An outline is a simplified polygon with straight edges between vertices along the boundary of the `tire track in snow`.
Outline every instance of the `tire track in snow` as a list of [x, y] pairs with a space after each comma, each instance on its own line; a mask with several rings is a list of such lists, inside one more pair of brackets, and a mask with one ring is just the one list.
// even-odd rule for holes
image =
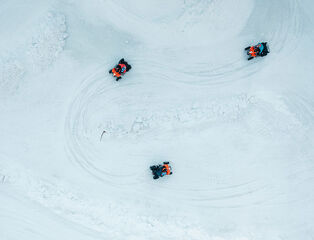
[[[220, 43], [214, 43], [208, 42], [209, 46], [181, 48], [176, 46], [168, 47], [160, 47], [160, 49], [147, 49], [148, 54], [143, 56], [138, 56], [132, 60], [132, 62], [149, 69], [148, 76], [157, 72], [167, 72], [169, 77], [167, 81], [189, 84], [207, 85], [227, 83], [250, 76], [261, 69], [254, 63], [248, 64], [243, 49], [237, 50], [239, 53], [231, 57], [228, 56], [230, 52], [234, 52], [234, 46], [226, 42]], [[167, 25], [171, 24], [183, 29], [188, 26], [192, 26], [198, 22], [195, 18], [200, 19], [204, 18], [214, 11], [213, 7], [218, 4], [221, 12], [224, 8], [224, 4], [231, 4], [226, 1], [221, 3], [213, 1], [180, 1], [172, 10], [178, 13], [176, 20], [168, 20]], [[156, 24], [153, 20], [149, 21], [142, 16], [124, 8], [118, 7], [113, 1], [109, 1], [106, 6], [111, 10], [109, 19], [113, 19], [117, 18], [121, 21], [129, 22], [129, 26], [138, 24], [146, 29], [151, 29], [156, 32], [163, 31], [165, 29], [154, 29], [162, 23]], [[220, 55], [226, 55], [225, 59], [221, 59]], [[169, 29], [168, 35], [173, 30]], [[158, 9], [154, 13], [158, 15]], [[163, 60], [158, 62], [155, 59]], [[123, 27], [119, 25], [118, 28]]]
[[[7, 161], [0, 165], [0, 169], [10, 179], [6, 182], [2, 194], [7, 189], [13, 188], [16, 195], [13, 199], [20, 202], [18, 210], [6, 209], [4, 208], [0, 217], [11, 223], [14, 226], [21, 226], [25, 229], [31, 229], [34, 236], [47, 234], [47, 230], [43, 231], [35, 227], [38, 225], [37, 219], [41, 219], [44, 221], [42, 227], [51, 227], [47, 222], [51, 224], [56, 224], [60, 223], [60, 218], [70, 226], [66, 230], [76, 229], [82, 237], [95, 235], [93, 239], [97, 239], [102, 237], [114, 239], [133, 239], [129, 236], [135, 236], [138, 238], [144, 238], [150, 235], [155, 236], [151, 239], [158, 239], [171, 236], [171, 239], [181, 238], [196, 239], [209, 239], [208, 234], [192, 221], [186, 222], [184, 218], [171, 213], [164, 215], [159, 215], [148, 213], [141, 213], [132, 211], [132, 204], [128, 204], [115, 199], [104, 199], [98, 200], [85, 195], [78, 186], [69, 185], [58, 178], [49, 178], [49, 181], [40, 178], [34, 173], [21, 167], [11, 163], [8, 166]], [[27, 211], [31, 211], [34, 209], [41, 209], [38, 215], [33, 213], [28, 216]], [[41, 215], [45, 210], [51, 214]], [[79, 226], [84, 226], [84, 229], [77, 230]], [[8, 198], [1, 198], [1, 203], [6, 203], [2, 200]], [[37, 216], [37, 218], [30, 218], [30, 216]], [[167, 228], [169, 228], [167, 232], [162, 231]], [[3, 231], [0, 235], [5, 233], [7, 232]], [[24, 208], [28, 208], [26, 212]]]
[[[68, 147], [70, 154], [83, 168], [94, 176], [113, 185], [124, 185], [139, 184], [143, 178], [138, 179], [138, 174], [133, 172], [121, 174], [121, 170], [116, 173], [111, 172], [106, 166], [101, 167], [97, 165], [97, 159], [105, 159], [104, 153], [101, 149], [102, 144], [113, 142], [117, 144], [121, 141], [141, 142], [147, 139], [165, 138], [162, 133], [164, 132], [168, 133], [180, 131], [186, 127], [193, 128], [198, 125], [205, 127], [220, 122], [237, 121], [246, 110], [252, 103], [249, 97], [244, 95], [235, 96], [231, 98], [217, 100], [209, 99], [207, 103], [197, 103], [180, 108], [173, 108], [161, 109], [153, 106], [154, 102], [148, 100], [145, 107], [136, 107], [136, 102], [140, 102], [143, 97], [143, 93], [136, 91], [137, 85], [120, 86], [118, 82], [117, 87], [110, 87], [111, 83], [103, 87], [105, 77], [103, 77], [104, 73], [100, 71], [87, 80], [85, 85], [75, 99], [70, 109], [66, 122], [66, 132]], [[103, 130], [107, 131], [99, 144], [99, 137]], [[127, 96], [128, 92], [133, 92], [129, 99]]]
[[[133, 62], [139, 66], [145, 65], [145, 68], [151, 70], [147, 74], [147, 76], [167, 72], [167, 78], [161, 78], [168, 82], [182, 83], [195, 86], [196, 85], [206, 86], [207, 85], [217, 85], [226, 84], [252, 76], [262, 68], [257, 64], [264, 64], [259, 61], [248, 63], [245, 59], [245, 57], [226, 61], [228, 62], [220, 65], [215, 64], [212, 60], [203, 61], [197, 60], [186, 64], [176, 60], [176, 52], [183, 52], [179, 49], [175, 50], [172, 57], [169, 55], [164, 55], [163, 52], [169, 52], [165, 49], [161, 49], [160, 53], [156, 50], [152, 51], [149, 56], [141, 56], [141, 58], [134, 58]], [[181, 53], [181, 58], [185, 59], [189, 59], [189, 54], [183, 57]], [[153, 59], [165, 59], [162, 61], [157, 61]]]
[[[256, 41], [256, 37], [258, 37], [263, 41], [267, 41], [270, 46], [270, 54], [274, 53], [281, 57], [284, 57], [284, 55], [289, 55], [297, 47], [299, 40], [303, 33], [302, 22], [303, 20], [301, 12], [300, 4], [298, 0], [289, 0], [287, 1], [276, 1], [269, 5], [264, 2], [256, 1], [255, 8], [252, 13], [247, 25], [243, 30], [247, 35], [251, 35], [254, 40], [252, 41]], [[258, 36], [256, 33], [258, 28]]]
[[[279, 56], [289, 55], [297, 46], [303, 31], [302, 24], [302, 17], [298, 0], [292, 0], [288, 1], [277, 1], [275, 6], [265, 4], [265, 2], [257, 2], [249, 20], [243, 30], [245, 35], [251, 35], [250, 31], [251, 27], [255, 33], [257, 29], [261, 29], [260, 40], [269, 42], [270, 48], [270, 54], [285, 51]], [[230, 59], [226, 58], [225, 63], [218, 64], [209, 60], [203, 62], [202, 64], [195, 60], [183, 66], [175, 67], [177, 73], [179, 77], [173, 77], [177, 74], [173, 74], [172, 80], [177, 81], [188, 82], [194, 84], [216, 84], [227, 83], [252, 76], [262, 69], [268, 64], [270, 64], [270, 60], [266, 62], [261, 59], [256, 59], [250, 62], [246, 60], [244, 50], [243, 53], [243, 57], [233, 57]], [[186, 78], [179, 76], [181, 72], [192, 77], [187, 81], [181, 81]], [[179, 49], [172, 56], [180, 56], [181, 51], [183, 50]], [[206, 48], [201, 50], [211, 55], [213, 51], [206, 51]], [[254, 39], [250, 44], [256, 43], [256, 33]], [[265, 21], [261, 21], [261, 16], [265, 15]], [[174, 69], [168, 66], [167, 71], [171, 71]], [[182, 57], [185, 59], [184, 64], [189, 57]], [[216, 49], [222, 49], [217, 44]], [[243, 49], [235, 50], [241, 52]], [[194, 78], [198, 78], [196, 83]], [[233, 48], [229, 50], [235, 51]], [[165, 67], [163, 65], [161, 69]]]
[[[142, 92], [137, 92], [137, 84], [128, 85], [117, 83], [113, 85], [111, 77], [108, 84], [103, 70], [98, 70], [86, 80], [72, 104], [66, 122], [66, 132], [69, 154], [83, 169], [94, 177], [114, 188], [126, 191], [132, 186], [132, 190], [146, 199], [154, 199], [155, 195], [147, 196], [143, 190], [150, 180], [144, 166], [145, 162], [130, 163], [128, 159], [121, 160], [118, 156], [119, 162], [115, 164], [115, 155], [110, 154], [110, 160], [106, 154], [106, 146], [112, 147], [119, 146], [120, 151], [125, 146], [121, 143], [125, 142], [135, 147], [134, 142], [138, 145], [145, 144], [151, 138], [167, 139], [171, 132], [181, 128], [186, 129], [188, 125], [195, 131], [196, 126], [201, 125], [201, 129], [212, 124], [225, 124], [229, 122], [236, 123], [248, 114], [255, 119], [254, 111], [259, 112], [266, 108], [270, 117], [275, 111], [271, 110], [264, 101], [257, 98], [252, 99], [244, 95], [225, 99], [221, 98], [215, 102], [211, 98], [208, 105], [204, 102], [179, 109], [165, 109], [157, 111], [153, 106], [154, 101], [147, 101], [144, 96], [146, 108], [136, 104], [143, 96]], [[244, 207], [250, 204], [255, 205], [264, 204], [277, 197], [270, 186], [273, 183], [263, 182], [262, 178], [243, 178], [234, 183], [231, 176], [223, 177], [221, 184], [213, 182], [206, 187], [204, 186], [198, 187], [196, 182], [192, 182], [186, 185], [175, 186], [171, 184], [167, 185], [154, 186], [159, 192], [163, 192], [172, 198], [179, 198], [184, 202], [193, 206], [199, 206], [217, 208], [227, 208]], [[107, 131], [101, 142], [99, 142], [99, 135], [103, 130]], [[205, 176], [201, 175], [197, 179], [199, 180]], [[149, 111], [151, 105], [154, 109]], [[132, 93], [128, 98], [127, 93]], [[140, 124], [136, 128], [134, 124]], [[129, 153], [128, 158], [133, 157]], [[140, 173], [137, 169], [143, 169]], [[110, 108], [114, 109], [112, 114]], [[256, 128], [256, 125], [251, 127]]]
[[[269, 146], [273, 148], [268, 150], [270, 153], [270, 157], [262, 158], [260, 162], [255, 162], [253, 166], [248, 165], [248, 169], [255, 170], [257, 174], [256, 176], [249, 175], [243, 180], [243, 184], [229, 184], [233, 181], [224, 180], [219, 184], [224, 187], [190, 188], [188, 184], [183, 187], [170, 184], [163, 186], [160, 191], [164, 188], [168, 188], [167, 195], [180, 193], [180, 198], [190, 203], [191, 206], [195, 205], [210, 208], [227, 208], [246, 207], [250, 205], [264, 205], [271, 206], [281, 204], [301, 204], [312, 199], [314, 195], [308, 193], [303, 189], [308, 189], [313, 183], [313, 172], [314, 166], [311, 160], [314, 152], [309, 150], [313, 144], [311, 137], [313, 134], [313, 122], [308, 119], [313, 119], [314, 113], [313, 103], [297, 96], [291, 96], [287, 99], [277, 96], [266, 96], [260, 95], [260, 100], [255, 102], [255, 106], [245, 119], [246, 123], [252, 123], [247, 130], [249, 132], [255, 131], [264, 136], [265, 143], [271, 142], [264, 147]], [[267, 135], [258, 129], [259, 121], [260, 118], [264, 125], [268, 125]], [[278, 161], [284, 157], [277, 156], [286, 156], [289, 152], [297, 157], [291, 161]], [[265, 172], [265, 177], [257, 169], [262, 169], [266, 166], [272, 166], [266, 168], [271, 174]], [[236, 169], [240, 172], [245, 173], [247, 169]], [[261, 117], [255, 115], [255, 112], [263, 113]], [[306, 183], [309, 187], [298, 188]], [[229, 168], [234, 169], [239, 167], [230, 165]], [[300, 193], [296, 195], [291, 189]], [[302, 142], [302, 146], [294, 143]], [[205, 178], [199, 182], [206, 182]], [[277, 176], [273, 180], [271, 176]], [[305, 195], [305, 199], [299, 197]], [[193, 193], [197, 190], [197, 194]], [[278, 144], [279, 149], [276, 149]], [[262, 143], [255, 143], [258, 145]]]
[[[250, 77], [255, 74], [271, 62], [269, 58], [267, 62], [257, 59], [248, 63], [243, 50], [245, 46], [236, 50], [237, 54], [229, 56], [222, 60], [215, 57], [235, 51], [233, 44], [219, 43], [214, 43], [214, 46], [203, 47], [199, 48], [193, 47], [189, 49], [176, 47], [156, 49], [148, 49], [149, 54], [133, 59], [139, 66], [145, 66], [154, 73], [155, 71], [162, 72], [166, 71], [169, 77], [167, 81], [180, 82], [187, 84], [200, 85], [224, 84]], [[262, 2], [257, 2], [255, 7], [247, 24], [244, 28], [244, 34], [254, 37], [253, 41], [246, 44], [251, 44], [257, 42], [256, 38], [269, 42], [270, 46], [271, 52], [278, 53], [284, 50], [285, 54], [289, 54], [297, 47], [298, 41], [302, 33], [302, 23], [299, 4], [297, 0], [284, 1], [286, 2], [279, 1], [270, 6]], [[147, 25], [146, 27], [152, 27], [153, 23], [147, 21], [140, 16], [137, 16], [132, 13], [118, 11], [115, 13], [123, 15], [124, 19], [129, 17], [134, 20], [133, 24], [143, 23]], [[261, 29], [259, 35], [261, 36], [256, 36], [256, 29]], [[195, 1], [192, 5], [198, 6], [199, 1]], [[158, 62], [154, 59], [164, 59]], [[205, 10], [201, 15], [207, 14]], [[260, 19], [266, 19], [262, 22]], [[184, 18], [182, 19], [190, 21]]]
[[[166, 128], [160, 122], [178, 123], [179, 115], [190, 111], [177, 109], [151, 114], [145, 108], [133, 109], [129, 113], [131, 117], [120, 120], [128, 113], [123, 112], [122, 116], [119, 112], [108, 115], [99, 113], [107, 111], [105, 103], [114, 104], [125, 110], [138, 101], [134, 100], [122, 105], [119, 101], [121, 95], [127, 96], [129, 91], [136, 89], [136, 83], [130, 83], [114, 88], [108, 85], [102, 87], [103, 79], [96, 75], [105, 75], [100, 71], [88, 79], [85, 85], [74, 100], [66, 122], [66, 131], [69, 151], [71, 156], [86, 171], [99, 180], [118, 188], [131, 186], [140, 194], [144, 179], [141, 174], [131, 170], [131, 173], [112, 171], [102, 164], [99, 164], [98, 159], [106, 159], [104, 153], [96, 143], [95, 139], [99, 140], [99, 136], [95, 134], [95, 127], [100, 134], [104, 130], [108, 131], [103, 140], [104, 145], [113, 142], [117, 144], [115, 139], [128, 138], [130, 142], [149, 136], [150, 130], [153, 135], [161, 129]], [[134, 64], [140, 66], [145, 64], [145, 69], [140, 72], [139, 77], [148, 76], [154, 83], [161, 80], [179, 83], [206, 85], [228, 83], [242, 78], [246, 78], [260, 71], [260, 61], [248, 64], [248, 62], [239, 58], [229, 59], [229, 63], [219, 64], [209, 64], [204, 61], [185, 61], [181, 63], [176, 60], [181, 57], [186, 60], [192, 52], [182, 55], [182, 49], [176, 48], [163, 48], [131, 59]], [[201, 188], [185, 186], [181, 189], [170, 186], [155, 187], [160, 190], [165, 189], [166, 194], [175, 197], [179, 197], [188, 203], [192, 202], [199, 206], [206, 206], [226, 208], [263, 204], [277, 197], [280, 193], [271, 187], [272, 183], [263, 183], [261, 179], [255, 178], [249, 178], [235, 184], [227, 183], [220, 187]], [[262, 34], [274, 47], [276, 53], [283, 52], [284, 48], [276, 46], [287, 38], [287, 45], [293, 50], [298, 38], [302, 33], [299, 17], [297, 1], [289, 1], [287, 5], [292, 6], [292, 11], [288, 8], [278, 14], [275, 14], [274, 25], [266, 34]], [[256, 121], [254, 126], [260, 134], [269, 137], [278, 126], [262, 120], [260, 124]], [[208, 119], [208, 114], [213, 113], [215, 121], [219, 122], [224, 119], [216, 113], [210, 112], [210, 108], [201, 108], [196, 111], [196, 116], [201, 115], [201, 119]], [[267, 18], [273, 14], [281, 5], [277, 5], [273, 9], [263, 2], [263, 6], [258, 5], [256, 9]], [[268, 115], [274, 113], [261, 101], [256, 105], [258, 114], [264, 112]], [[291, 122], [281, 128], [283, 132], [292, 127], [298, 127]], [[197, 118], [193, 118], [193, 114], [186, 119], [194, 125]], [[104, 106], [92, 107], [96, 100], [100, 100]], [[256, 23], [254, 11], [248, 25]], [[139, 16], [132, 16], [131, 21], [141, 21]], [[172, 125], [166, 126], [167, 131], [175, 127]], [[154, 59], [164, 59], [165, 64]], [[201, 66], [203, 71], [194, 71]], [[290, 41], [292, 31], [295, 38]], [[221, 103], [222, 113], [226, 110]], [[90, 113], [95, 118], [91, 122]], [[191, 197], [184, 197], [192, 192]], [[229, 108], [234, 110], [236, 104]], [[120, 93], [114, 94], [117, 89]], [[172, 67], [175, 62], [179, 63]], [[195, 82], [195, 77], [199, 79]], [[239, 111], [240, 115], [244, 113]]]

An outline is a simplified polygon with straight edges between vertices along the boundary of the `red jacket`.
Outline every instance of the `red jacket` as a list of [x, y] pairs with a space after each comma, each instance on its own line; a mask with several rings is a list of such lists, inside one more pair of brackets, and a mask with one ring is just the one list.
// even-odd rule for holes
[[119, 71], [116, 70], [116, 68], [113, 68], [112, 71], [113, 75], [117, 77], [121, 77], [121, 75], [125, 74], [126, 70], [126, 65], [124, 64], [117, 64], [119, 65], [121, 70]]
[[163, 176], [166, 175], [170, 175], [171, 173], [171, 168], [168, 164], [164, 164], [163, 166], [161, 175]]

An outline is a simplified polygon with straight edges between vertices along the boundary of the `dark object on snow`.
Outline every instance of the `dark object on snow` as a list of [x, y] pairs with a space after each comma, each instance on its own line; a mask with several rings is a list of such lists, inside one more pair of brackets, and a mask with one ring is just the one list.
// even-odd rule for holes
[[116, 76], [116, 81], [117, 81], [122, 78], [122, 76], [132, 68], [131, 65], [128, 64], [124, 59], [123, 57], [119, 62], [113, 69], [109, 70], [109, 72], [111, 75], [112, 73], [115, 78]]
[[248, 61], [258, 56], [262, 57], [266, 56], [269, 52], [269, 49], [267, 45], [267, 42], [263, 42], [254, 46], [250, 46], [246, 48], [245, 47], [245, 51], [247, 51], [247, 55], [249, 55]]
[[172, 170], [169, 164], [169, 162], [163, 162], [163, 165], [159, 164], [160, 165], [154, 165], [149, 168], [152, 170], [153, 178], [155, 179], [159, 179], [157, 178], [162, 177], [166, 175], [172, 175]]

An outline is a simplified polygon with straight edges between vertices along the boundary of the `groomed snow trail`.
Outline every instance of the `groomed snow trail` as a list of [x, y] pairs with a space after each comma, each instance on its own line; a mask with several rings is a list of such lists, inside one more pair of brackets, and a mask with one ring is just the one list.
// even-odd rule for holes
[[[314, 59], [306, 50], [313, 39], [314, 33], [310, 25], [314, 3], [295, 0], [276, 1], [188, 0], [175, 0], [168, 2], [155, 0], [113, 1], [52, 1], [46, 4], [36, 0], [28, 0], [21, 4], [16, 0], [0, 2], [0, 31], [1, 35], [0, 74], [0, 109], [3, 114], [0, 120], [0, 213], [0, 239], [146, 239], [275, 240], [314, 239], [314, 208], [313, 204], [314, 168], [314, 100], [312, 94], [314, 87], [311, 74]], [[268, 41], [271, 52], [268, 56], [248, 62], [243, 51], [244, 47], [259, 41]], [[107, 72], [123, 56], [132, 66], [132, 70], [117, 83]], [[174, 175], [154, 181], [148, 166], [170, 160]]]

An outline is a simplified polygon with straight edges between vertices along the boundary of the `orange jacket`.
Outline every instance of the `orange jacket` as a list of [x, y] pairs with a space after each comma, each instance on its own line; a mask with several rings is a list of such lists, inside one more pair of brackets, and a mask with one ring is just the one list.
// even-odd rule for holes
[[256, 57], [257, 56], [257, 52], [255, 50], [254, 46], [251, 46], [249, 52], [252, 57]]
[[118, 77], [122, 76], [121, 75], [118, 71], [117, 72], [115, 68], [112, 69], [113, 76]]
[[120, 76], [126, 72], [126, 65], [124, 64], [118, 64], [120, 67], [121, 71], [119, 72], [115, 70], [117, 69], [113, 68], [112, 71], [113, 75], [117, 77], [122, 77]]
[[171, 169], [169, 165], [168, 164], [164, 164], [163, 167], [166, 169], [164, 170], [163, 168], [163, 172], [166, 172], [166, 175], [170, 175], [171, 171]]

